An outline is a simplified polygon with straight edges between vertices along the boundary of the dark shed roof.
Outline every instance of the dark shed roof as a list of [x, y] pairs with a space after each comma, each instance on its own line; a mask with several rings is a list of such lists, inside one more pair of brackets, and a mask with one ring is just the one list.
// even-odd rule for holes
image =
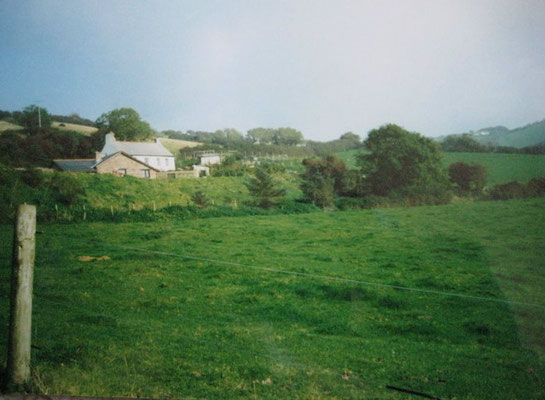
[[93, 172], [93, 167], [97, 161], [94, 159], [60, 159], [58, 160], [53, 160], [54, 166], [62, 171], [75, 172]]

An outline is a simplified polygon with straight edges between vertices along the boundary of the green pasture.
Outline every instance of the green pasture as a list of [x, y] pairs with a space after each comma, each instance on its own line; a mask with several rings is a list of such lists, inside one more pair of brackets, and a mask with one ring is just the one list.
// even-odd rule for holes
[[545, 155], [513, 154], [489, 153], [468, 153], [442, 152], [445, 167], [455, 162], [476, 163], [483, 165], [488, 170], [488, 180], [487, 184], [491, 186], [516, 180], [520, 182], [527, 182], [533, 178], [545, 177]]
[[[217, 218], [134, 224], [92, 223], [38, 226], [34, 293], [32, 371], [34, 390], [44, 393], [72, 395], [228, 399], [407, 399], [412, 397], [386, 389], [386, 384], [420, 391], [447, 399], [543, 399], [545, 395], [545, 308], [503, 301], [545, 304], [545, 199], [463, 203], [440, 206], [318, 213], [267, 217]], [[0, 232], [2, 250], [0, 261], [0, 347], [5, 349], [7, 334], [11, 227], [2, 226]], [[380, 284], [439, 292], [410, 291], [371, 284]], [[108, 258], [90, 260], [81, 256]]]
[[[455, 162], [476, 163], [483, 165], [488, 170], [488, 186], [505, 183], [515, 180], [522, 182], [527, 182], [533, 178], [541, 177], [545, 176], [545, 155], [513, 154], [491, 153], [474, 153], [442, 152], [443, 162], [446, 167]], [[351, 150], [336, 154], [344, 160], [348, 167], [352, 168], [356, 168], [356, 157], [360, 150]]]

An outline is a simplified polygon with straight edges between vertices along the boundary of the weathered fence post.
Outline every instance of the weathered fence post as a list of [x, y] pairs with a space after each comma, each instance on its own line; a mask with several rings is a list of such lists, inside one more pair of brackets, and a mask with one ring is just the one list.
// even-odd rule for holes
[[32, 297], [33, 283], [33, 273], [35, 253], [36, 211], [36, 206], [26, 204], [18, 206], [14, 234], [12, 268], [10, 310], [10, 321], [8, 343], [7, 378], [7, 384], [8, 390], [20, 391], [30, 379]]

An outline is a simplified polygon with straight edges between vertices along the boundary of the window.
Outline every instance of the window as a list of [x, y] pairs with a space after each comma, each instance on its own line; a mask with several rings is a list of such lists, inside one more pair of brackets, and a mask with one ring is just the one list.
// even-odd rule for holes
[[142, 174], [142, 177], [145, 178], [150, 178], [150, 170], [148, 169], [143, 169], [141, 170]]
[[127, 175], [127, 169], [125, 168], [120, 168], [119, 170], [118, 168], [118, 173], [120, 176], [124, 176]]
[[149, 158], [146, 157], [145, 159], [145, 163], [149, 165]]
[[160, 166], [161, 164], [161, 159], [160, 158], [156, 158], [157, 164], [158, 165]]

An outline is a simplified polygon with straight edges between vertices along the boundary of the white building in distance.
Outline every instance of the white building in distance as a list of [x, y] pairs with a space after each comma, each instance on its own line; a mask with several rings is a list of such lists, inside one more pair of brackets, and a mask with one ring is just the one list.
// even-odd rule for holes
[[105, 157], [119, 152], [123, 152], [144, 163], [160, 171], [170, 171], [175, 170], [175, 156], [161, 144], [158, 138], [154, 138], [154, 142], [135, 142], [117, 141], [113, 132], [111, 132], [105, 135], [105, 143], [99, 157]]

